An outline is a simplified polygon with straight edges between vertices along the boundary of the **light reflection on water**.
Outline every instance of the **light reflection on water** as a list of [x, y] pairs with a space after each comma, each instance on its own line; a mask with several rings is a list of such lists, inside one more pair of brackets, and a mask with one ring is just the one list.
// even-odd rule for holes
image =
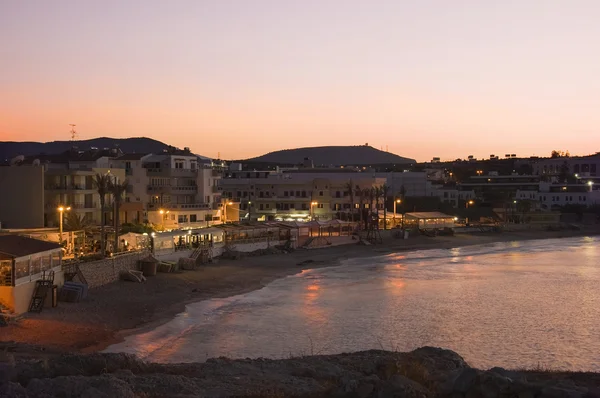
[[444, 250], [432, 250], [348, 260], [344, 266], [306, 271], [294, 276], [278, 280], [261, 290], [244, 295], [192, 304], [172, 321], [150, 332], [131, 336], [123, 343], [112, 346], [108, 350], [134, 353], [152, 361], [165, 362], [190, 362], [218, 356], [283, 358], [301, 354], [324, 354], [378, 348], [407, 351], [426, 344], [457, 350], [471, 365], [484, 368], [494, 366], [513, 367], [543, 365], [555, 368], [600, 371], [600, 254], [597, 238], [574, 238], [570, 239], [501, 243]]

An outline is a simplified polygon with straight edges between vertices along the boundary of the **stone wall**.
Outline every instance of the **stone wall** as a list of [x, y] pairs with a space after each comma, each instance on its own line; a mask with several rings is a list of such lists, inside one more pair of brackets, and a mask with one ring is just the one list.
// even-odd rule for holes
[[114, 282], [118, 280], [120, 271], [125, 270], [138, 269], [138, 260], [148, 256], [149, 253], [145, 251], [122, 254], [112, 257], [92, 262], [83, 263], [79, 265], [80, 269], [87, 281], [90, 289]]

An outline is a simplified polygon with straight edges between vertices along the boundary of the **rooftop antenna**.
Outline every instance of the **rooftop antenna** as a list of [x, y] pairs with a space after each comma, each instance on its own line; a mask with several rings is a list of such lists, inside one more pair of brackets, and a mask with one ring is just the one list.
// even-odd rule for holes
[[77, 133], [75, 129], [76, 124], [70, 124], [71, 128], [70, 135], [71, 133], [71, 141], [75, 141], [76, 136], [77, 138]]
[[389, 152], [388, 147], [388, 145], [386, 145], [386, 152]]
[[218, 152], [218, 158], [220, 161], [220, 152]]

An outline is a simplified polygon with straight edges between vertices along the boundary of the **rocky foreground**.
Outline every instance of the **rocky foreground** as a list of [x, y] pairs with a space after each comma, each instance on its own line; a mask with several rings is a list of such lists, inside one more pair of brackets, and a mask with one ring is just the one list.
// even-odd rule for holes
[[276, 360], [258, 359], [232, 360], [223, 358], [211, 359], [204, 363], [180, 364], [175, 365], [147, 363], [127, 354], [51, 355], [44, 359], [16, 358], [5, 351], [0, 363], [0, 397], [255, 397], [517, 397], [521, 398], [600, 397], [600, 373], [566, 373], [535, 371], [518, 372], [495, 368], [485, 371], [472, 368], [456, 353], [438, 348], [424, 347], [408, 353], [371, 351], [325, 356], [314, 356]]

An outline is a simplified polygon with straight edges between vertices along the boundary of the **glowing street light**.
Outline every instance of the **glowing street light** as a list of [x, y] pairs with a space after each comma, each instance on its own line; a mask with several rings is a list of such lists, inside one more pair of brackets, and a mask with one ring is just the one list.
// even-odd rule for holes
[[231, 201], [225, 201], [223, 204], [223, 223], [227, 223], [227, 215], [226, 217], [227, 211], [227, 206], [229, 206], [233, 205], [233, 202]]
[[62, 246], [63, 238], [63, 220], [64, 212], [72, 210], [70, 206], [59, 206], [57, 210], [58, 210], [59, 214], [59, 237], [60, 243]]
[[164, 224], [166, 217], [167, 219], [167, 214], [171, 213], [170, 212], [169, 210], [160, 209], [159, 212], [159, 213], [161, 216], [161, 229], [164, 230]]
[[393, 220], [394, 226], [396, 226], [396, 218], [397, 204], [399, 204], [403, 201], [401, 199], [397, 199], [395, 200], [394, 201], [394, 206], [393, 211], [394, 209]]
[[314, 201], [313, 200], [310, 204], [310, 217], [312, 221], [314, 218], [314, 206], [318, 204], [318, 202]]

